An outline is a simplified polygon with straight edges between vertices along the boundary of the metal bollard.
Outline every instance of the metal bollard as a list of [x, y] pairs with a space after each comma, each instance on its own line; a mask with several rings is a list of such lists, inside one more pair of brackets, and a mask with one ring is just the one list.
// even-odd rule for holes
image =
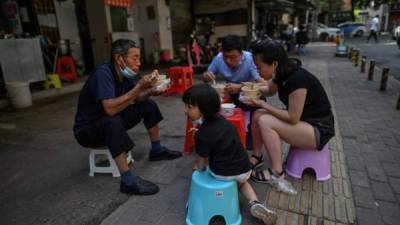
[[389, 74], [389, 68], [385, 67], [384, 69], [383, 67], [382, 74], [380, 87], [380, 91], [386, 91], [388, 78]]
[[348, 51], [348, 59], [352, 60], [353, 48], [354, 47], [349, 46]]
[[353, 62], [355, 67], [359, 66], [358, 65], [359, 60], [359, 56], [360, 50], [358, 49], [357, 48], [354, 52], [354, 61]]
[[366, 60], [367, 57], [366, 56], [362, 56], [361, 61], [360, 72], [363, 73], [365, 72]]
[[374, 70], [375, 64], [375, 60], [370, 60], [368, 75], [368, 79], [367, 77], [368, 80], [373, 80]]
[[399, 97], [398, 97], [396, 109], [399, 110], [400, 110], [400, 95], [399, 93]]

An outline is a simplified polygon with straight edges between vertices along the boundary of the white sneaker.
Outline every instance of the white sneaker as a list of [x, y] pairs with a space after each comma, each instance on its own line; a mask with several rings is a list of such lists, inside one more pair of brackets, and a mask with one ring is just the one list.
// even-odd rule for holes
[[266, 225], [272, 225], [276, 223], [277, 219], [277, 214], [273, 211], [269, 209], [264, 205], [258, 202], [252, 202], [250, 208], [251, 215], [258, 219], [262, 220]]
[[293, 195], [297, 195], [297, 192], [290, 182], [284, 179], [284, 174], [280, 175], [280, 176], [270, 169], [268, 169], [269, 172], [271, 176], [271, 184], [276, 187], [278, 191], [281, 191], [288, 194]]

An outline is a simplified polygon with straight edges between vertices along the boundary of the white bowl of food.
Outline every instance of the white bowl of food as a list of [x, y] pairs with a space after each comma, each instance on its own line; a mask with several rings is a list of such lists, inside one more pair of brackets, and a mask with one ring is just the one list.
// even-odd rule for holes
[[225, 103], [221, 104], [221, 114], [225, 116], [232, 116], [234, 114], [234, 110], [236, 106], [234, 104], [230, 103]]
[[223, 98], [224, 97], [226, 85], [222, 83], [216, 83], [211, 86], [217, 91], [217, 92], [220, 96], [220, 98]]
[[243, 86], [241, 89], [241, 95], [242, 95], [249, 99], [256, 98], [258, 98], [260, 94], [260, 87], [257, 85], [251, 85], [249, 86]]

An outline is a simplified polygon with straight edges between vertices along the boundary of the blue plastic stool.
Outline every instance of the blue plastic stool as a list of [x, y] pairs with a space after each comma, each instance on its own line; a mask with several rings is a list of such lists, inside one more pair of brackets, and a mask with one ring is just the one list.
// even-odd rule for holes
[[306, 54], [306, 51], [304, 47], [298, 49], [299, 54], [304, 55]]
[[237, 182], [235, 181], [221, 181], [212, 177], [210, 173], [206, 171], [202, 172], [195, 171], [192, 176], [188, 204], [188, 209], [186, 219], [186, 225], [208, 225], [211, 219], [216, 216], [223, 217], [226, 225], [240, 225], [242, 220], [239, 204]]

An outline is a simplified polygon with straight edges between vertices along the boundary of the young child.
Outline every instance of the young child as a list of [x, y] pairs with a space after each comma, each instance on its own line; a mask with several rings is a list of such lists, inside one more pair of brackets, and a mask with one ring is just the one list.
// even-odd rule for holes
[[196, 158], [195, 169], [203, 170], [206, 159], [209, 164], [207, 168], [212, 176], [217, 179], [226, 181], [235, 180], [238, 182], [239, 191], [249, 200], [249, 206], [251, 214], [255, 217], [261, 220], [266, 224], [274, 224], [277, 219], [276, 213], [260, 203], [252, 187], [247, 181], [251, 174], [251, 165], [246, 151], [240, 141], [239, 136], [234, 126], [227, 121], [224, 117], [219, 114], [220, 108], [220, 99], [218, 93], [210, 86], [206, 84], [199, 84], [193, 86], [186, 91], [182, 98], [185, 105], [185, 114], [195, 123], [199, 125], [198, 129], [195, 134], [195, 144], [197, 156]]

